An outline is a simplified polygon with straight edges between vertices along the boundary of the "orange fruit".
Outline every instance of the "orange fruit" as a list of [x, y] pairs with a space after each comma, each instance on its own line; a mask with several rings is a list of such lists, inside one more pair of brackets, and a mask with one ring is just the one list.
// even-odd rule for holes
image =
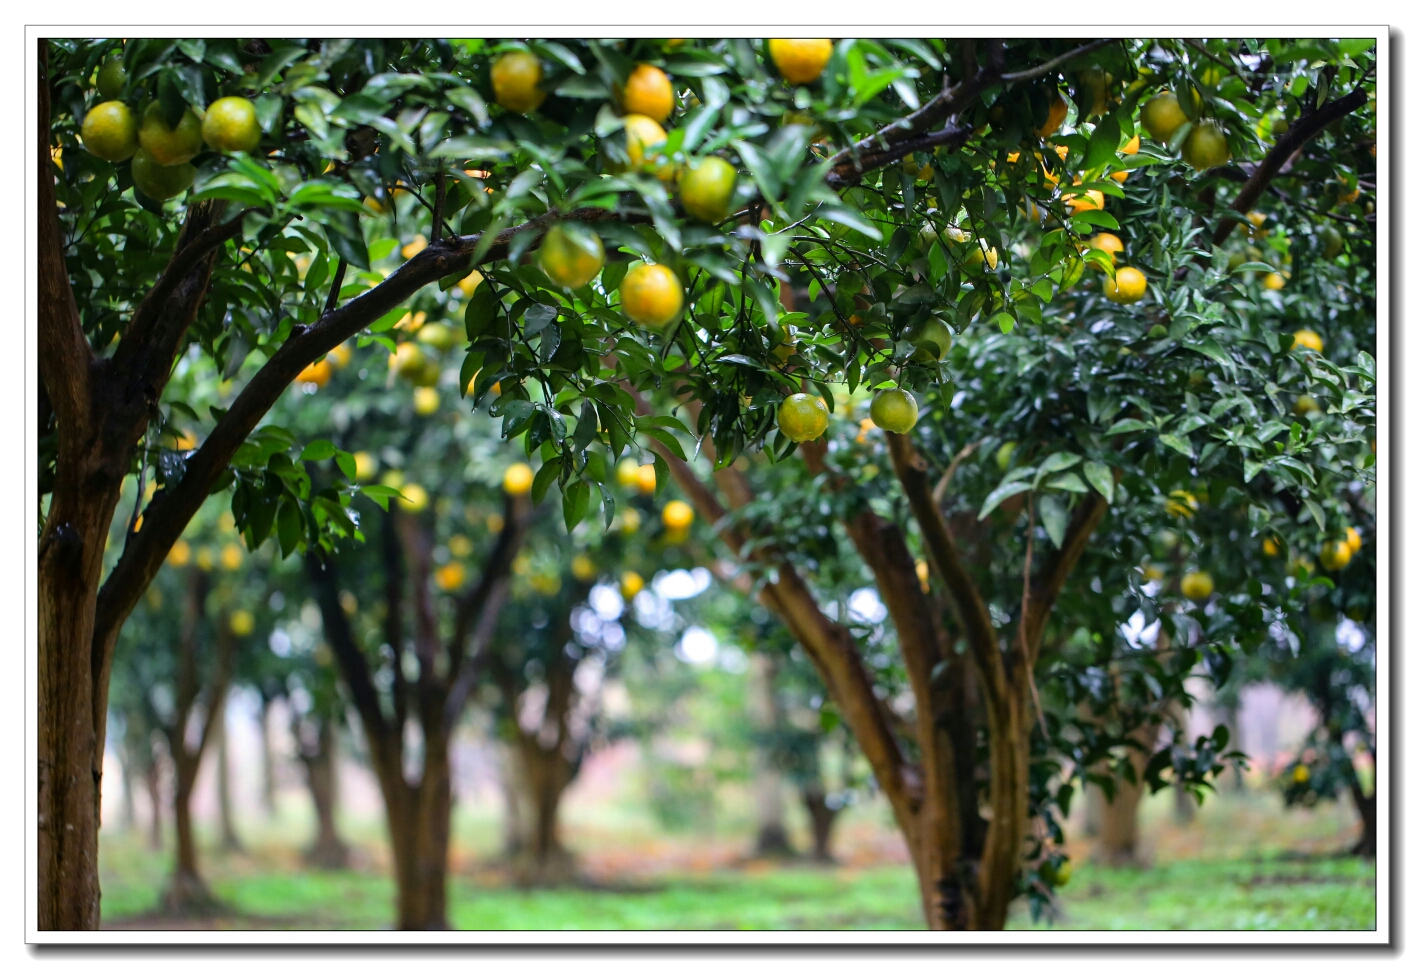
[[1330, 571], [1338, 571], [1346, 567], [1349, 563], [1353, 552], [1346, 541], [1341, 540], [1332, 542], [1328, 541], [1323, 544], [1319, 558], [1323, 567]]
[[324, 387], [330, 380], [333, 368], [326, 358], [307, 365], [298, 375], [296, 381], [302, 384], [312, 383], [319, 388]]
[[443, 323], [433, 322], [425, 325], [418, 329], [416, 336], [417, 341], [428, 345], [440, 351], [445, 352], [451, 349], [458, 342], [458, 332], [453, 328]]
[[885, 389], [878, 393], [871, 403], [869, 414], [872, 421], [876, 426], [885, 430], [901, 434], [908, 433], [916, 423], [918, 418], [918, 406], [912, 394], [902, 388]]
[[255, 629], [255, 619], [252, 613], [244, 609], [237, 609], [230, 614], [229, 621], [229, 629], [237, 636], [247, 636]]
[[1060, 128], [1067, 116], [1069, 105], [1059, 93], [1053, 93], [1046, 120], [1037, 130], [1037, 135], [1041, 138], [1048, 138]]
[[403, 485], [399, 490], [402, 496], [399, 500], [401, 507], [409, 512], [416, 513], [425, 509], [429, 502], [429, 497], [424, 487], [415, 483]]
[[1113, 256], [1118, 253], [1124, 251], [1123, 241], [1113, 234], [1106, 232], [1101, 232], [1092, 237], [1088, 242], [1090, 248], [1099, 249]]
[[643, 589], [645, 584], [643, 579], [638, 573], [631, 571], [625, 571], [620, 578], [620, 590], [625, 601], [631, 602]]
[[533, 485], [534, 473], [528, 464], [521, 462], [510, 465], [503, 477], [503, 488], [508, 494], [517, 497], [527, 494]]
[[829, 411], [823, 399], [807, 393], [797, 393], [785, 398], [778, 410], [777, 421], [780, 431], [789, 439], [798, 443], [817, 439], [827, 429], [829, 418]]
[[813, 83], [821, 76], [831, 57], [833, 49], [832, 41], [828, 39], [772, 39], [767, 42], [768, 52], [778, 71], [790, 83], [800, 85]]
[[1363, 540], [1361, 534], [1353, 527], [1348, 527], [1346, 531], [1346, 537], [1345, 541], [1352, 554], [1359, 552], [1363, 545]]
[[1294, 409], [1297, 414], [1301, 416], [1314, 412], [1318, 412], [1320, 408], [1319, 403], [1314, 397], [1307, 395], [1301, 395], [1297, 399], [1294, 405]]
[[1211, 596], [1214, 590], [1214, 583], [1210, 574], [1205, 571], [1199, 570], [1190, 572], [1184, 575], [1180, 584], [1180, 590], [1183, 595], [1190, 600], [1196, 602], [1204, 600]]
[[1323, 352], [1323, 341], [1320, 335], [1309, 329], [1304, 328], [1293, 334], [1293, 350], [1297, 347], [1304, 347], [1319, 353]]
[[1111, 179], [1121, 184], [1126, 181], [1130, 173], [1128, 170], [1119, 170], [1109, 174]]
[[1269, 537], [1263, 540], [1262, 547], [1264, 554], [1271, 558], [1279, 555], [1280, 547], [1274, 538]]
[[730, 214], [730, 204], [738, 173], [731, 164], [720, 157], [710, 156], [689, 167], [681, 177], [678, 188], [682, 204], [687, 213], [705, 222], [712, 223], [720, 222]]
[[355, 481], [371, 481], [378, 471], [378, 461], [370, 452], [360, 451], [353, 454], [355, 465]]
[[624, 84], [621, 101], [625, 113], [646, 116], [659, 123], [667, 119], [675, 106], [676, 98], [672, 83], [668, 75], [656, 66], [640, 63], [633, 70]]
[[220, 559], [222, 567], [228, 571], [233, 571], [239, 568], [244, 558], [244, 554], [240, 546], [234, 543], [228, 543], [221, 548]]
[[581, 224], [568, 223], [553, 225], [547, 232], [540, 248], [539, 266], [553, 282], [565, 289], [572, 290], [581, 288], [594, 279], [603, 267], [605, 259], [604, 247], [598, 235]]
[[638, 478], [639, 466], [637, 462], [631, 458], [625, 458], [616, 464], [615, 475], [616, 481], [619, 486], [626, 488], [636, 487]]
[[191, 560], [191, 547], [184, 539], [178, 539], [171, 547], [166, 558], [167, 563], [179, 568], [187, 565]]
[[623, 117], [626, 139], [626, 148], [631, 167], [636, 170], [648, 170], [656, 167], [659, 180], [670, 181], [676, 176], [675, 166], [664, 163], [661, 152], [652, 150], [667, 140], [667, 134], [660, 124], [652, 118], [642, 114], [630, 114]]
[[175, 128], [168, 126], [160, 102], [155, 101], [146, 109], [138, 134], [141, 147], [149, 153], [153, 161], [162, 166], [175, 166], [190, 161], [201, 149], [203, 143], [202, 132], [202, 122], [190, 108], [185, 109]]
[[1140, 146], [1140, 138], [1136, 133], [1120, 150], [1121, 153], [1131, 155], [1136, 154]]
[[1310, 778], [1310, 769], [1304, 764], [1299, 764], [1292, 770], [1292, 778], [1295, 783], [1300, 784], [1304, 784], [1308, 782]]
[[1196, 169], [1202, 171], [1227, 163], [1231, 157], [1226, 134], [1214, 121], [1204, 120], [1195, 125], [1183, 143], [1182, 150], [1182, 158]]
[[1286, 275], [1282, 273], [1268, 273], [1264, 278], [1263, 282], [1264, 288], [1274, 291], [1278, 291], [1284, 288], [1286, 281]]
[[121, 56], [116, 54], [107, 59], [96, 75], [96, 87], [100, 96], [107, 101], [118, 98], [126, 82], [128, 76]]
[[1130, 304], [1139, 301], [1143, 296], [1147, 288], [1147, 279], [1141, 271], [1133, 267], [1124, 267], [1116, 271], [1114, 279], [1106, 277], [1104, 283], [1104, 292], [1109, 299], [1120, 304]]
[[498, 58], [491, 68], [491, 76], [494, 98], [498, 104], [510, 111], [521, 114], [527, 114], [539, 107], [546, 95], [538, 86], [543, 74], [539, 59], [530, 51], [511, 51]]
[[650, 495], [656, 491], [657, 484], [655, 463], [649, 463], [638, 466], [636, 473], [636, 486], [641, 494]]
[[131, 158], [138, 147], [138, 138], [136, 120], [127, 105], [119, 101], [108, 101], [95, 106], [86, 113], [80, 130], [84, 148], [96, 156], [110, 162], [118, 162]]
[[662, 522], [668, 529], [687, 529], [693, 521], [695, 516], [693, 508], [685, 502], [680, 500], [673, 500], [666, 504], [662, 513]]
[[1062, 197], [1073, 214], [1079, 212], [1104, 209], [1105, 197], [1103, 193], [1096, 189], [1092, 189], [1087, 191], [1082, 198], [1074, 194], [1067, 194]]
[[1149, 99], [1142, 108], [1140, 114], [1141, 124], [1151, 137], [1160, 142], [1166, 142], [1188, 120], [1179, 104], [1177, 97], [1172, 92], [1164, 91]]
[[253, 152], [258, 146], [262, 135], [253, 103], [244, 97], [231, 96], [218, 99], [207, 108], [205, 117], [202, 122], [202, 135], [207, 145], [220, 152]]
[[419, 416], [428, 416], [436, 412], [440, 404], [440, 395], [433, 387], [416, 387], [413, 394], [414, 410]]
[[684, 299], [683, 288], [672, 270], [665, 265], [644, 263], [633, 268], [626, 275], [620, 286], [621, 305], [625, 314], [636, 323], [656, 329], [661, 328], [676, 319], [683, 309]]
[[454, 560], [442, 566], [435, 571], [434, 578], [437, 585], [442, 591], [451, 592], [461, 587], [466, 577], [466, 569], [462, 563]]

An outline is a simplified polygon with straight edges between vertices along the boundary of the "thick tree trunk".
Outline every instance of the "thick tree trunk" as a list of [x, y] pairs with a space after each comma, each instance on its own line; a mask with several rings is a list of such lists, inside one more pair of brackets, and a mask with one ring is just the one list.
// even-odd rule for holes
[[136, 825], [136, 812], [134, 774], [136, 767], [128, 739], [125, 735], [123, 744], [119, 745], [115, 752], [118, 756], [121, 776], [122, 810], [119, 826], [124, 833], [132, 832]]
[[1361, 821], [1361, 828], [1359, 840], [1351, 849], [1352, 854], [1366, 858], [1374, 858], [1377, 850], [1377, 823], [1376, 800], [1373, 793], [1365, 795], [1357, 779], [1351, 786], [1352, 797]]
[[520, 849], [511, 858], [513, 877], [521, 885], [547, 886], [560, 885], [572, 881], [577, 873], [575, 859], [562, 843], [559, 820], [563, 795], [572, 778], [573, 768], [562, 756], [558, 748], [546, 751], [540, 747], [535, 736], [519, 735], [516, 751], [517, 777], [521, 803]]
[[190, 800], [200, 763], [199, 758], [188, 755], [181, 755], [174, 758], [176, 776], [174, 785], [173, 814], [176, 837], [174, 867], [169, 884], [163, 898], [163, 908], [167, 913], [183, 915], [214, 911], [220, 907], [199, 873], [196, 845], [190, 807]]
[[315, 809], [317, 828], [315, 843], [304, 853], [306, 861], [316, 867], [327, 870], [346, 869], [348, 862], [348, 846], [338, 834], [336, 819], [337, 793], [337, 758], [335, 725], [326, 720], [319, 725], [317, 750], [301, 758], [305, 768], [307, 783]]
[[757, 829], [754, 850], [756, 857], [792, 857], [795, 853], [790, 843], [785, 824], [784, 778], [774, 753], [775, 734], [779, 731], [781, 718], [775, 684], [777, 668], [774, 658], [761, 651], [751, 655], [747, 686], [748, 709], [754, 731], [758, 737], [754, 753], [755, 767], [753, 782], [755, 796]]
[[1100, 795], [1099, 858], [1102, 863], [1115, 867], [1135, 866], [1143, 862], [1140, 834], [1139, 813], [1145, 795], [1143, 774], [1158, 736], [1158, 724], [1148, 724], [1136, 730], [1131, 736], [1142, 745], [1142, 750], [1130, 748], [1127, 755], [1138, 783], [1133, 783], [1122, 776], [1115, 776], [1116, 790], [1111, 800]]
[[446, 918], [446, 899], [450, 814], [450, 782], [445, 745], [431, 742], [426, 750], [423, 778], [413, 785], [401, 777], [380, 777], [384, 788], [397, 888], [397, 927], [401, 930], [445, 930], [449, 928]]
[[224, 714], [213, 726], [217, 733], [215, 738], [217, 758], [216, 766], [219, 815], [221, 830], [221, 846], [223, 850], [231, 852], [244, 852], [244, 846], [235, 827], [230, 775], [231, 771], [229, 752], [229, 736]]

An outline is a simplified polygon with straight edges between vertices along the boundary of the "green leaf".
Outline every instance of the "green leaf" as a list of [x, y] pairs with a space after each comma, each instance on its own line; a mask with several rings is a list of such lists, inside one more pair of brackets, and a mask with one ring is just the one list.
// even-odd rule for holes
[[1303, 502], [1318, 528], [1324, 531], [1326, 527], [1326, 519], [1324, 509], [1317, 503], [1306, 497]]
[[320, 439], [311, 442], [304, 447], [299, 457], [299, 461], [322, 461], [334, 456], [338, 450], [332, 442], [325, 439]]
[[1086, 478], [1106, 501], [1112, 503], [1114, 499], [1114, 479], [1111, 470], [1104, 464], [1093, 460], [1085, 461], [1083, 469]]
[[1116, 151], [1120, 144], [1121, 134], [1118, 112], [1109, 112], [1096, 126], [1087, 144], [1085, 154], [1080, 166], [1082, 171], [1094, 171], [1114, 163]]
[[1087, 494], [1090, 489], [1078, 475], [1069, 471], [1050, 479], [1046, 483], [1046, 487], [1053, 490], [1061, 490], [1081, 494]]
[[353, 454], [343, 450], [337, 450], [335, 454], [335, 461], [341, 472], [350, 481], [355, 480], [357, 464]]
[[295, 551], [304, 534], [304, 523], [297, 502], [287, 496], [281, 501], [276, 517], [277, 531], [282, 557], [287, 557]]
[[985, 499], [978, 517], [984, 520], [1002, 502], [1011, 497], [1031, 490], [1032, 486], [1030, 481], [1014, 481], [1001, 485], [992, 491]]
[[1146, 431], [1150, 429], [1150, 425], [1142, 421], [1131, 418], [1127, 418], [1119, 421], [1115, 424], [1106, 432], [1106, 436], [1118, 434]]
[[536, 506], [542, 502], [550, 487], [559, 477], [560, 471], [563, 465], [563, 457], [557, 454], [545, 461], [534, 477], [531, 492], [532, 501]]
[[1047, 536], [1057, 549], [1061, 548], [1068, 522], [1069, 516], [1065, 500], [1055, 495], [1045, 495], [1037, 502], [1040, 521]]
[[590, 485], [582, 480], [576, 480], [568, 485], [563, 491], [562, 500], [562, 509], [567, 530], [572, 531], [587, 513], [590, 495]]
[[1168, 433], [1159, 435], [1159, 441], [1176, 451], [1190, 458], [1194, 458], [1196, 455], [1191, 443], [1186, 436]]
[[385, 512], [388, 508], [390, 499], [395, 497], [402, 498], [401, 492], [389, 486], [376, 484], [361, 486], [359, 491], [377, 503]]

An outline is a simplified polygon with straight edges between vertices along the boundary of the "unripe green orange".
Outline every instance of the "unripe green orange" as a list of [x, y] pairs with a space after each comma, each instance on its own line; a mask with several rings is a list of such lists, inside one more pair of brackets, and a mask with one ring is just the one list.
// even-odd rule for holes
[[1226, 133], [1214, 122], [1207, 119], [1196, 124], [1185, 139], [1182, 148], [1182, 158], [1197, 170], [1202, 171], [1225, 164], [1231, 159]]
[[925, 361], [941, 359], [947, 355], [952, 345], [952, 333], [942, 322], [935, 318], [930, 318], [924, 325], [911, 334], [909, 338], [916, 348], [915, 355], [920, 359]]
[[188, 189], [195, 180], [196, 168], [188, 163], [166, 166], [158, 164], [145, 148], [139, 148], [132, 156], [131, 169], [134, 185], [145, 195], [157, 201], [164, 201], [180, 194]]
[[821, 436], [827, 428], [829, 419], [829, 411], [823, 399], [807, 393], [796, 393], [786, 398], [779, 407], [777, 417], [778, 428], [787, 438], [797, 443], [813, 440]]
[[190, 161], [201, 149], [203, 142], [201, 121], [189, 107], [184, 111], [175, 128], [168, 126], [161, 104], [155, 101], [146, 109], [138, 135], [142, 147], [158, 165], [175, 166]]
[[84, 147], [92, 154], [109, 162], [119, 162], [132, 157], [138, 147], [138, 140], [136, 120], [127, 105], [119, 101], [108, 101], [97, 105], [86, 113], [81, 129], [81, 135]]
[[107, 59], [99, 71], [96, 80], [96, 87], [100, 96], [106, 100], [112, 100], [118, 98], [122, 91], [127, 79], [127, 73], [121, 56], [116, 54]]
[[539, 265], [548, 277], [558, 285], [566, 289], [579, 289], [595, 278], [604, 265], [605, 254], [601, 239], [596, 233], [579, 224], [556, 224], [547, 231], [539, 252]]
[[1196, 602], [1204, 600], [1213, 594], [1214, 583], [1210, 574], [1205, 571], [1199, 570], [1190, 572], [1183, 576], [1180, 585], [1180, 590], [1183, 595], [1190, 600]]
[[1164, 91], [1149, 99], [1141, 110], [1140, 119], [1142, 125], [1152, 138], [1160, 142], [1166, 142], [1188, 120], [1179, 104], [1177, 97], [1172, 92]]
[[720, 157], [708, 156], [686, 170], [680, 179], [679, 192], [684, 209], [691, 215], [705, 222], [716, 223], [726, 218], [730, 212], [730, 204], [738, 173], [731, 164]]
[[918, 420], [918, 406], [912, 394], [900, 388], [894, 388], [880, 391], [871, 403], [870, 410], [870, 418], [876, 426], [886, 431], [903, 434], [909, 432]]
[[207, 145], [220, 152], [252, 152], [258, 147], [261, 137], [261, 131], [254, 104], [244, 97], [232, 96], [218, 99], [207, 108], [205, 117], [202, 122], [202, 135]]

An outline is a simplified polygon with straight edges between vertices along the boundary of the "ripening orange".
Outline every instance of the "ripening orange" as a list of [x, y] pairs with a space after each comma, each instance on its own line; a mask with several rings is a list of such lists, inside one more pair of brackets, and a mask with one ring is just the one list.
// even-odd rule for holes
[[1113, 280], [1106, 276], [1104, 283], [1104, 290], [1106, 297], [1117, 303], [1128, 304], [1138, 302], [1143, 296], [1147, 288], [1147, 279], [1141, 271], [1133, 267], [1123, 267], [1117, 271]]
[[531, 489], [535, 474], [528, 464], [520, 462], [512, 465], [506, 470], [503, 479], [503, 488], [508, 494], [517, 497], [527, 494]]
[[546, 95], [538, 86], [543, 74], [539, 60], [533, 53], [526, 51], [513, 51], [500, 56], [490, 69], [494, 97], [497, 103], [508, 110], [521, 114], [527, 114], [539, 107]]
[[683, 309], [684, 295], [682, 286], [674, 272], [666, 265], [643, 263], [629, 271], [620, 285], [620, 298], [623, 311], [633, 321], [647, 327], [659, 329], [676, 319]]
[[668, 529], [686, 529], [693, 521], [695, 516], [692, 507], [682, 500], [674, 500], [667, 503], [662, 512], [662, 522]]
[[624, 85], [622, 95], [622, 105], [625, 113], [644, 115], [661, 124], [671, 113], [675, 105], [676, 99], [672, 83], [668, 75], [656, 66], [640, 63], [633, 69]]
[[768, 51], [773, 62], [783, 77], [792, 84], [801, 85], [811, 84], [821, 76], [830, 59], [833, 49], [832, 41], [828, 39], [772, 39], [767, 42]]
[[329, 381], [332, 375], [332, 367], [327, 358], [312, 363], [305, 367], [296, 378], [299, 383], [313, 384], [318, 388], [324, 387]]

